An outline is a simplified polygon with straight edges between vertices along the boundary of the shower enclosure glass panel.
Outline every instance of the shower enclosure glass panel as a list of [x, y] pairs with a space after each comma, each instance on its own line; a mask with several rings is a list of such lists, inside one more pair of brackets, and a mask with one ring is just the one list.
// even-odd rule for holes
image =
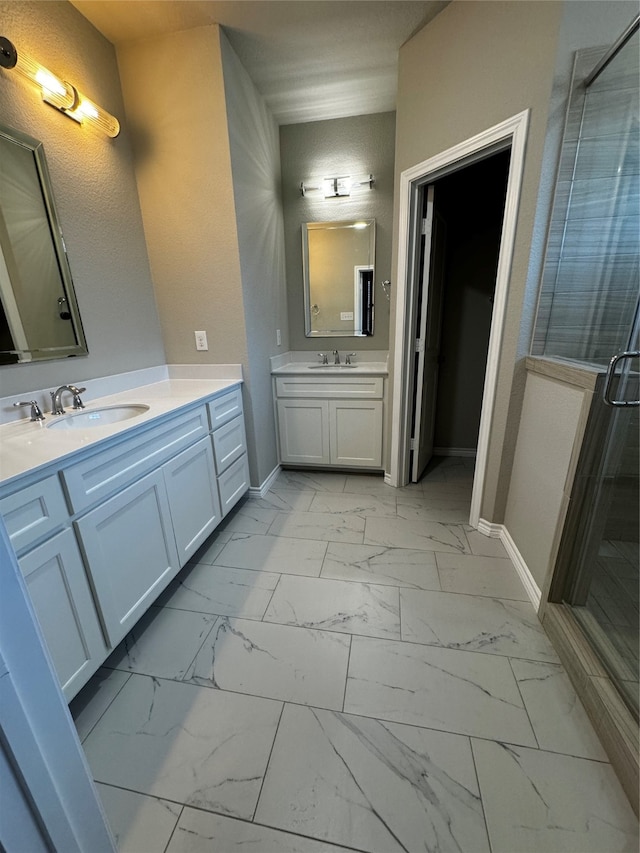
[[[577, 55], [546, 258], [533, 353], [605, 366], [616, 353], [638, 349], [640, 194], [639, 51], [637, 30], [592, 83], [588, 79], [604, 51], [582, 51]], [[552, 588], [552, 599], [567, 603], [631, 710], [638, 716], [639, 466], [639, 407], [608, 407], [601, 397], [601, 376], [584, 441], [561, 551], [568, 556], [569, 570], [560, 590]], [[623, 360], [612, 387], [618, 400], [638, 401], [638, 358]]]
[[639, 104], [640, 56], [637, 31], [587, 89], [583, 83], [604, 52], [599, 49], [578, 50], [545, 261], [533, 347], [533, 354], [561, 357], [605, 365], [614, 353], [627, 348], [639, 287], [639, 263], [638, 234], [640, 230], [639, 143]]

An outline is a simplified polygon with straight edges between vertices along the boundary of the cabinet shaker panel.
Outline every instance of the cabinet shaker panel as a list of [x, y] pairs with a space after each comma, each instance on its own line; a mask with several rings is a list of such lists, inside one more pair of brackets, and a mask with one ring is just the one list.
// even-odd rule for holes
[[201, 544], [220, 522], [222, 518], [219, 499], [216, 484], [211, 439], [207, 437], [181, 453], [163, 466], [163, 470], [180, 565], [184, 565]]
[[213, 440], [216, 468], [219, 474], [224, 471], [247, 450], [246, 441], [244, 418], [240, 416], [213, 432]]
[[281, 461], [287, 463], [310, 464], [326, 464], [330, 463], [329, 450], [329, 426], [328, 422], [329, 404], [324, 400], [303, 400], [295, 399], [278, 399], [277, 404], [278, 423], [281, 457]]
[[330, 401], [330, 447], [332, 464], [360, 467], [380, 467], [382, 463], [382, 401]]
[[100, 611], [111, 645], [116, 646], [180, 569], [162, 470], [156, 470], [94, 509], [75, 523], [87, 560]]
[[105, 658], [107, 650], [81, 556], [72, 530], [68, 528], [22, 557], [19, 564], [66, 699], [72, 698], [96, 670]]

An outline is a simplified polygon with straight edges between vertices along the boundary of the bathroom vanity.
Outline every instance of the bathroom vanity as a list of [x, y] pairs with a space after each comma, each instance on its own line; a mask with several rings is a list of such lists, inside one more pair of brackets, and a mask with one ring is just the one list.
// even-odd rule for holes
[[308, 361], [310, 353], [298, 353], [285, 363], [272, 367], [274, 401], [280, 464], [296, 466], [323, 466], [380, 470], [383, 466], [384, 426], [384, 404], [386, 395], [387, 361], [365, 361], [355, 364], [319, 364]]
[[[88, 406], [80, 415], [69, 415], [39, 423], [20, 422], [0, 427], [0, 508], [66, 699], [72, 699], [249, 487], [241, 385], [236, 381], [172, 380], [149, 385]], [[125, 420], [102, 424], [99, 419], [106, 410], [137, 408], [140, 413]], [[97, 425], [89, 424], [93, 412]]]

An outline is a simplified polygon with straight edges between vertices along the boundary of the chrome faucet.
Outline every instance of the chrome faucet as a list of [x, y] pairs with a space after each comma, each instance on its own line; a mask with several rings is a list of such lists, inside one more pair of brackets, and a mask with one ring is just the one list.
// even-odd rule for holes
[[52, 406], [51, 415], [61, 415], [66, 413], [62, 405], [61, 399], [63, 392], [68, 391], [73, 395], [72, 409], [83, 409], [84, 405], [81, 399], [80, 394], [86, 391], [86, 387], [78, 388], [73, 385], [62, 385], [54, 392], [49, 392], [52, 399]]
[[345, 364], [350, 365], [351, 365], [351, 358], [357, 356], [357, 352], [350, 352], [352, 353], [347, 353], [345, 359]]
[[317, 355], [322, 358], [321, 363], [321, 364], [325, 365], [329, 363], [328, 362], [327, 354], [323, 352], [318, 352]]
[[336, 348], [336, 350], [333, 350], [334, 360], [334, 364], [339, 366], [340, 362], [340, 357], [339, 352]]
[[31, 407], [30, 418], [31, 422], [40, 421], [44, 421], [45, 417], [42, 412], [37, 402], [37, 401], [32, 400], [30, 401], [25, 401], [12, 403], [14, 407], [24, 407], [29, 406]]

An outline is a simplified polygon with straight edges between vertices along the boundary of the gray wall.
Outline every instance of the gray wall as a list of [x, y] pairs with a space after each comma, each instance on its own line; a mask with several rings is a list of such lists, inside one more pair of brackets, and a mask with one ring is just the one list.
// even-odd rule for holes
[[[381, 113], [333, 120], [280, 127], [280, 141], [282, 165], [282, 193], [284, 213], [290, 348], [294, 350], [316, 350], [337, 348], [387, 350], [389, 341], [389, 304], [380, 286], [381, 280], [392, 279], [391, 262], [395, 113]], [[376, 218], [375, 327], [374, 336], [354, 338], [305, 338], [304, 319], [301, 235], [302, 222], [361, 219]], [[358, 175], [372, 173], [375, 178], [374, 189], [348, 198], [329, 198], [310, 195], [303, 198], [299, 189], [300, 183], [311, 179], [349, 174]]]
[[37, 89], [17, 74], [3, 71], [0, 75], [0, 115], [2, 123], [43, 141], [89, 350], [88, 358], [0, 367], [1, 395], [23, 395], [30, 390], [157, 365], [165, 360], [138, 199], [130, 139], [123, 103], [114, 48], [67, 2], [0, 2], [1, 32], [27, 54], [72, 83], [119, 118], [122, 128], [120, 136], [113, 140], [100, 133], [79, 125], [43, 103]]
[[[251, 404], [247, 427], [255, 454], [252, 482], [256, 486], [265, 480], [277, 464], [277, 455], [269, 357], [288, 349], [288, 333], [283, 220], [280, 199], [280, 152], [278, 126], [223, 33], [221, 39], [222, 57], [241, 276], [248, 358], [247, 381]], [[276, 332], [281, 331], [281, 346], [276, 345]]]

